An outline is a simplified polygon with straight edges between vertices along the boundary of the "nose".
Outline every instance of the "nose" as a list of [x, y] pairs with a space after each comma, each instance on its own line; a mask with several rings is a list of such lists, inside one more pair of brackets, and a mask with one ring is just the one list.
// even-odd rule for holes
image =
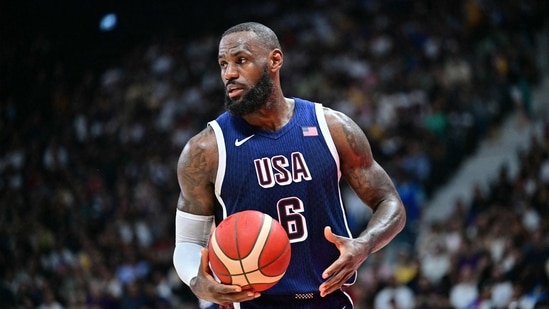
[[222, 73], [223, 78], [227, 81], [229, 81], [238, 77], [238, 72], [236, 66], [233, 64], [229, 63], [224, 69]]

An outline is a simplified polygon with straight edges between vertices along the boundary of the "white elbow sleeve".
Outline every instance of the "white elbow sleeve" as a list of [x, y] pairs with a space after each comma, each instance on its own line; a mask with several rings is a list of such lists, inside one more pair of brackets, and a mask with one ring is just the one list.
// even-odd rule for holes
[[206, 216], [196, 215], [177, 210], [175, 221], [175, 246], [173, 258], [174, 266], [178, 275], [185, 284], [189, 285], [192, 278], [196, 276], [200, 265], [201, 255], [200, 251], [202, 247], [206, 247], [213, 223], [214, 216]]

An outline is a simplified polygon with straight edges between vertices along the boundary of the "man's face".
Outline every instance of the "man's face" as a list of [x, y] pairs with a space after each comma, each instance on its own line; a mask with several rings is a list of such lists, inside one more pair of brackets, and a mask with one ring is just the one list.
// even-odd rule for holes
[[268, 72], [267, 60], [269, 53], [264, 47], [258, 44], [256, 36], [253, 32], [240, 32], [227, 35], [220, 41], [218, 60], [221, 71], [221, 77], [225, 85], [226, 94], [225, 97], [225, 106], [228, 111], [234, 115], [241, 116], [254, 112], [258, 110], [265, 105], [273, 90], [273, 82]]
[[[262, 75], [255, 85], [250, 88], [243, 96], [230, 97], [227, 93], [225, 96], [225, 108], [232, 114], [236, 116], [242, 116], [249, 114], [258, 110], [265, 105], [273, 90], [273, 83], [270, 76], [265, 68]], [[233, 81], [229, 81], [229, 84]]]

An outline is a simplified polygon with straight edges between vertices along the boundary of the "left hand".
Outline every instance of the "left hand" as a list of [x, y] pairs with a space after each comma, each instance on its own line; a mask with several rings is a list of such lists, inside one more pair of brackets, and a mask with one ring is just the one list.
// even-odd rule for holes
[[319, 289], [321, 298], [323, 297], [341, 288], [341, 287], [358, 269], [361, 264], [365, 261], [369, 254], [368, 245], [362, 241], [341, 236], [334, 234], [328, 225], [324, 230], [324, 235], [327, 240], [335, 245], [340, 252], [339, 258], [323, 271], [322, 276], [325, 282], [320, 285]]

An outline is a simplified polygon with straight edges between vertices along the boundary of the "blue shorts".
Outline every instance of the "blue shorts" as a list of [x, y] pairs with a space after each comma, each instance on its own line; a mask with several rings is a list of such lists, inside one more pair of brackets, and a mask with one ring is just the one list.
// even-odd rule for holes
[[[260, 297], [251, 301], [244, 302], [239, 304], [241, 309], [321, 309], [329, 308], [332, 309], [353, 309], [353, 304], [349, 295], [340, 290], [339, 290], [321, 298], [319, 292], [311, 293], [287, 295], [278, 295], [274, 296], [268, 295], [263, 295]], [[234, 307], [238, 309], [238, 305]]]

